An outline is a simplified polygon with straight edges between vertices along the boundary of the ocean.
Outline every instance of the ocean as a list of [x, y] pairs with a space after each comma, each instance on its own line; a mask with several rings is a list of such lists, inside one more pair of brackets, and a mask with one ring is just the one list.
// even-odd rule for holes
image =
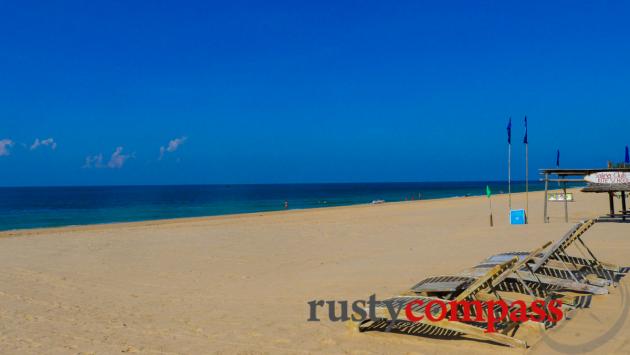
[[[493, 193], [508, 192], [507, 182], [422, 182], [418, 183], [338, 183], [314, 184], [220, 185], [140, 186], [27, 187], [0, 187], [0, 230], [137, 221], [200, 216], [207, 216], [284, 210], [286, 200], [290, 209], [316, 208], [370, 203], [375, 200], [402, 201], [409, 199], [432, 199], [485, 194], [485, 185], [490, 185]], [[525, 191], [525, 182], [516, 182], [511, 185], [514, 192]], [[541, 182], [530, 182], [530, 191], [545, 189]]]

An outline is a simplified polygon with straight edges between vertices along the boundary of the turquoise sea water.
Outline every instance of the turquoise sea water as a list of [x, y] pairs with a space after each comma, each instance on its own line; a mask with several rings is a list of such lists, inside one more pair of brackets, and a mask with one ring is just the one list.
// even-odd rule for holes
[[[184, 217], [203, 216], [282, 210], [287, 200], [289, 210], [369, 203], [374, 200], [401, 201], [408, 199], [431, 199], [484, 194], [486, 184], [490, 185], [493, 193], [507, 192], [508, 188], [505, 182], [424, 182], [416, 183], [277, 184], [269, 185], [196, 185], [174, 186], [106, 186], [84, 187], [0, 187], [0, 230], [136, 221]], [[517, 192], [526, 190], [524, 182], [512, 183], [512, 191]], [[545, 187], [539, 182], [530, 182], [530, 190], [540, 190]]]

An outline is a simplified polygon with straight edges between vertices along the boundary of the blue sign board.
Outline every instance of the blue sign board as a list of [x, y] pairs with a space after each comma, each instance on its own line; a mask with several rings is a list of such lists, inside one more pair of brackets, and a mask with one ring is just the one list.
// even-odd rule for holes
[[510, 213], [510, 223], [514, 225], [515, 224], [526, 224], [526, 214], [524, 209], [520, 209], [518, 210], [511, 210]]

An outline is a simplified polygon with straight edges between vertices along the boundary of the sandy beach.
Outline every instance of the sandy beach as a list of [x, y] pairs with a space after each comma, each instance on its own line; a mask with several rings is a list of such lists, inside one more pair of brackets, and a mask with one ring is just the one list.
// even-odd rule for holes
[[[426, 277], [458, 272], [498, 252], [534, 249], [546, 241], [559, 239], [574, 222], [606, 213], [608, 200], [604, 196], [574, 191], [576, 202], [569, 204], [570, 224], [564, 223], [562, 204], [550, 204], [550, 224], [542, 224], [543, 192], [530, 193], [530, 225], [508, 226], [507, 195], [493, 196], [495, 228], [488, 227], [488, 207], [486, 197], [459, 198], [164, 221], [6, 232], [0, 234], [0, 354], [78, 354], [135, 352], [153, 354], [250, 353], [336, 353], [359, 354], [393, 353], [422, 354], [466, 352], [480, 354], [531, 352], [537, 354], [571, 352], [630, 353], [630, 330], [624, 308], [627, 279], [608, 296], [597, 297], [591, 309], [582, 310], [571, 320], [547, 333], [548, 340], [533, 339], [526, 351], [470, 340], [442, 340], [381, 333], [358, 333], [345, 323], [308, 322], [308, 301], [315, 299], [334, 300], [365, 299], [374, 293], [379, 299], [394, 295]], [[590, 229], [584, 237], [599, 258], [625, 266], [630, 264], [629, 224], [601, 223]], [[524, 208], [525, 194], [514, 194], [514, 206]]]

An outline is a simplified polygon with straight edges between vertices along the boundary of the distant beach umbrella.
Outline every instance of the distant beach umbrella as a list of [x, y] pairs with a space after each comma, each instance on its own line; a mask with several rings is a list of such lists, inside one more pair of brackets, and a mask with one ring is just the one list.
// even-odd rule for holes
[[560, 153], [559, 148], [557, 151], [556, 166], [558, 169], [560, 166]]
[[524, 119], [525, 133], [523, 143], [526, 144], [528, 144], [528, 132], [527, 121], [527, 117], [526, 115]]
[[510, 116], [509, 121], [507, 127], [508, 144], [511, 144], [512, 126], [511, 118]]
[[627, 145], [625, 148], [625, 163], [628, 164], [630, 163], [630, 157], [629, 148]]

